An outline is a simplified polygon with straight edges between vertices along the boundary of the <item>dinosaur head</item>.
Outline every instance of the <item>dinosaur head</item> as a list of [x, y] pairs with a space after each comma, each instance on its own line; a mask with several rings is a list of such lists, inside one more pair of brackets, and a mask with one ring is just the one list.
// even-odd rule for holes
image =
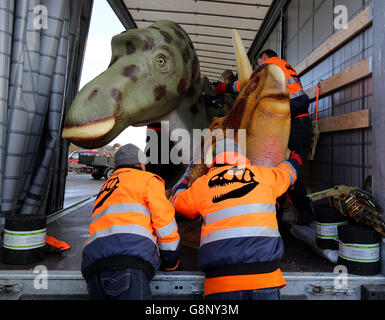
[[189, 36], [178, 24], [165, 20], [161, 20], [146, 28], [129, 30], [113, 37], [111, 42], [112, 50], [112, 57], [108, 69], [84, 86], [76, 96], [66, 115], [62, 136], [78, 146], [86, 148], [96, 148], [106, 145], [130, 125], [137, 126], [149, 124], [160, 118], [176, 108], [191, 108], [198, 99], [201, 93], [202, 84], [200, 78], [199, 63]]

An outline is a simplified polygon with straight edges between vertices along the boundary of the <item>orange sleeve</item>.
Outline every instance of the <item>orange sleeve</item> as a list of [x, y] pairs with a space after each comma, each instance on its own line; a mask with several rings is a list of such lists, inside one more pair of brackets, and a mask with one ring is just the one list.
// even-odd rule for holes
[[268, 174], [268, 178], [266, 179], [266, 183], [272, 186], [274, 193], [277, 198], [286, 192], [290, 186], [294, 184], [297, 179], [297, 169], [289, 161], [285, 161], [276, 167], [270, 168], [266, 168], [266, 173]]
[[146, 199], [147, 205], [151, 213], [151, 218], [153, 227], [158, 239], [159, 250], [175, 250], [178, 246], [180, 237], [179, 237], [177, 224], [175, 220], [175, 209], [166, 197], [164, 182], [159, 177], [153, 176], [147, 181], [145, 188]]
[[194, 195], [197, 188], [199, 188], [202, 183], [202, 177], [194, 181], [190, 188], [182, 190], [177, 191], [177, 192], [172, 199], [172, 203], [176, 211], [177, 212], [188, 218], [193, 219], [197, 218], [200, 214], [198, 206], [196, 197]]

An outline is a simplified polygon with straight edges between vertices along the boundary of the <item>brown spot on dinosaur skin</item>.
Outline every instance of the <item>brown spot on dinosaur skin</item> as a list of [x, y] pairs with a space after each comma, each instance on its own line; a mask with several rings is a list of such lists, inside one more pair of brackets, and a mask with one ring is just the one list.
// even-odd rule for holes
[[154, 39], [150, 37], [146, 36], [146, 38], [144, 40], [144, 45], [143, 49], [146, 50], [152, 50], [154, 46]]
[[184, 92], [185, 94], [186, 88], [186, 80], [183, 78], [179, 81], [177, 89], [179, 94], [182, 95]]
[[181, 39], [185, 39], [184, 35], [179, 29], [175, 28], [173, 28], [174, 31], [177, 36]]
[[173, 39], [171, 35], [168, 32], [164, 31], [161, 30], [160, 32], [164, 38], [167, 43], [171, 43]]
[[131, 65], [127, 67], [126, 67], [123, 72], [123, 75], [132, 79], [133, 82], [135, 82], [137, 81], [137, 77], [140, 70], [140, 68], [135, 65]]
[[99, 90], [100, 89], [96, 88], [95, 89], [94, 88], [88, 97], [88, 100], [90, 100], [95, 96], [98, 94]]
[[193, 104], [190, 108], [190, 112], [194, 114], [198, 113], [199, 109], [198, 110], [197, 104]]
[[118, 56], [114, 56], [109, 65], [108, 64], [108, 68], [114, 64], [120, 57]]
[[190, 58], [190, 52], [188, 47], [185, 47], [183, 50], [182, 54], [183, 60], [184, 63], [186, 64]]
[[154, 92], [155, 100], [158, 101], [164, 96], [165, 96], [167, 92], [166, 87], [167, 89], [166, 85], [160, 85], [154, 88]]
[[246, 106], [247, 100], [245, 97], [241, 97], [236, 100], [236, 105], [232, 108], [230, 112], [226, 117], [226, 118], [223, 123], [223, 127], [224, 129], [231, 128], [239, 128], [243, 115]]
[[122, 99], [122, 94], [120, 90], [116, 88], [113, 88], [111, 91], [111, 95], [115, 101], [118, 101]]
[[199, 68], [199, 63], [197, 57], [194, 57], [194, 60], [192, 62], [192, 78], [195, 78], [197, 72]]
[[176, 29], [177, 28], [183, 35], [185, 31], [184, 30], [178, 23], [174, 23]]
[[126, 41], [126, 51], [127, 55], [129, 55], [135, 53], [136, 49], [136, 48], [132, 43], [131, 41]]

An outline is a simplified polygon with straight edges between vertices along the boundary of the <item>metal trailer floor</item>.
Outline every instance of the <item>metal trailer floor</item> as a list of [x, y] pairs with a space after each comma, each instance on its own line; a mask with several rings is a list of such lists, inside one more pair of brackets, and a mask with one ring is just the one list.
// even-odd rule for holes
[[[88, 237], [90, 216], [95, 198], [90, 197], [89, 199], [77, 205], [67, 208], [48, 219], [47, 235], [53, 236], [71, 245], [71, 250], [64, 252], [59, 255], [47, 255], [43, 262], [36, 263], [46, 266], [48, 270], [66, 270], [79, 271], [80, 267], [83, 244]], [[314, 252], [308, 245], [297, 239], [292, 236], [285, 225], [281, 225], [280, 230], [285, 246], [285, 251], [281, 266], [282, 272], [333, 272], [334, 265]], [[197, 249], [182, 246], [181, 253], [180, 271], [198, 271], [197, 260]], [[24, 265], [7, 265], [0, 262], [0, 270], [28, 270], [34, 268], [36, 264]]]
[[[91, 197], [81, 203], [72, 206], [48, 218], [47, 234], [58, 238], [70, 244], [72, 249], [59, 255], [47, 255], [43, 261], [28, 265], [14, 265], [0, 264], [0, 300], [30, 299], [34, 300], [55, 299], [87, 299], [86, 284], [81, 275], [80, 270], [82, 247], [88, 236], [89, 220], [95, 198]], [[335, 290], [334, 284], [337, 275], [333, 273], [334, 265], [314, 252], [309, 246], [290, 235], [288, 228], [283, 225], [280, 230], [285, 246], [285, 253], [281, 265], [287, 284], [281, 291], [282, 299], [352, 299], [356, 300], [361, 298], [360, 285], [385, 285], [385, 277], [381, 275], [366, 277], [349, 275], [349, 286], [340, 290]], [[184, 299], [190, 300], [202, 298], [204, 274], [198, 271], [197, 262], [197, 250], [182, 246], [181, 253], [181, 261], [179, 270], [172, 272], [158, 272], [151, 283], [152, 291], [155, 299], [167, 299], [171, 300]], [[35, 282], [39, 273], [34, 271], [35, 266], [46, 266], [49, 285], [44, 291], [36, 287]]]

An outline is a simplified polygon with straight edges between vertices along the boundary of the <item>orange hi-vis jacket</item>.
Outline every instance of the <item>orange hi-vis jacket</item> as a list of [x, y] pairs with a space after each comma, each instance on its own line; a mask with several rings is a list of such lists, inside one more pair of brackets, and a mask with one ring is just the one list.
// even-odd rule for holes
[[199, 268], [206, 273], [205, 286], [205, 295], [224, 292], [274, 287], [283, 287], [286, 283], [278, 266], [283, 255], [283, 243], [279, 233], [276, 215], [276, 199], [287, 191], [288, 187], [296, 181], [297, 173], [299, 166], [297, 161], [292, 158], [274, 167], [267, 167], [247, 165], [239, 166], [235, 165], [215, 166], [210, 169], [207, 174], [194, 181], [190, 188], [179, 191], [174, 195], [172, 202], [177, 212], [189, 218], [193, 219], [201, 215], [203, 221], [199, 254]]
[[293, 99], [302, 95], [303, 95], [307, 94], [303, 91], [303, 88], [301, 82], [297, 73], [293, 67], [286, 61], [277, 57], [273, 57], [264, 62], [266, 63], [264, 64], [274, 64], [278, 66], [284, 71], [286, 78], [288, 82], [288, 86], [290, 99]]
[[116, 170], [106, 182], [97, 197], [91, 218], [90, 231], [90, 236], [87, 240], [83, 251], [82, 270], [83, 275], [87, 280], [91, 275], [104, 269], [129, 267], [142, 269], [150, 280], [161, 265], [166, 269], [171, 269], [177, 266], [179, 255], [179, 236], [175, 219], [175, 210], [165, 195], [164, 181], [159, 177], [149, 172], [131, 168], [121, 168]]

